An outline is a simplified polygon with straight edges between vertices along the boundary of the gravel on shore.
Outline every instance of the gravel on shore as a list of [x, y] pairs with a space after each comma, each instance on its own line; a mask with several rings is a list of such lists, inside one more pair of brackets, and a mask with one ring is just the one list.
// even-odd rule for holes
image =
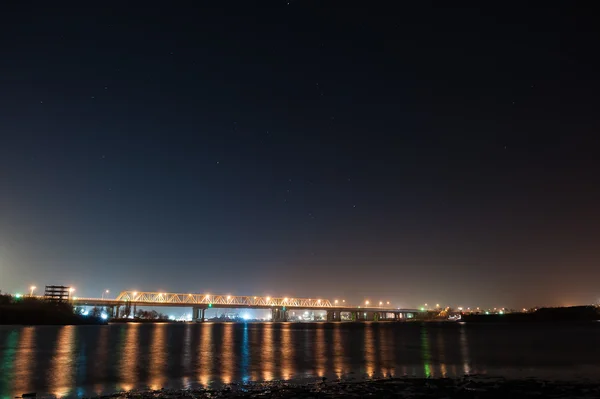
[[267, 398], [285, 399], [289, 398], [306, 399], [352, 397], [357, 398], [367, 397], [374, 398], [526, 398], [530, 397], [543, 398], [600, 398], [600, 383], [585, 381], [570, 382], [560, 381], [545, 381], [533, 379], [509, 379], [478, 376], [470, 376], [457, 379], [394, 378], [358, 381], [339, 381], [329, 382], [325, 381], [309, 384], [296, 384], [285, 382], [234, 384], [218, 389], [199, 389], [140, 391], [120, 392], [112, 395], [97, 397], [101, 399], [115, 398], [164, 399], [177, 399], [188, 398], [192, 399]]

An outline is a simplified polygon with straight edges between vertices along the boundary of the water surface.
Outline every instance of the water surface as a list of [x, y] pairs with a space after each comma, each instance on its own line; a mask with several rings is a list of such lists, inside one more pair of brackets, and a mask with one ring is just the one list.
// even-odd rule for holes
[[175, 388], [249, 381], [300, 380], [319, 378], [365, 378], [391, 376], [450, 377], [472, 374], [571, 379], [585, 378], [600, 379], [600, 323], [578, 324], [538, 324], [472, 325], [449, 323], [257, 323], [237, 324], [204, 323], [200, 324], [116, 324], [105, 326], [38, 326], [34, 327], [0, 326], [0, 398], [13, 397], [27, 392], [48, 393], [63, 397], [89, 396], [136, 388]]

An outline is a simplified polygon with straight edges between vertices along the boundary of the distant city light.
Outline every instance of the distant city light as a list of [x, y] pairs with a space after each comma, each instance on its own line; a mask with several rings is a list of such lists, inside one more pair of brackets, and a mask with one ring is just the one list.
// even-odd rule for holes
[[16, 292], [15, 297], [18, 299], [22, 298], [22, 294], [21, 293], [17, 293]]
[[436, 304], [436, 308], [439, 308], [441, 306], [438, 304]]
[[244, 313], [242, 317], [244, 320], [248, 320], [250, 319], [250, 315], [248, 313]]
[[109, 316], [105, 313], [101, 313], [101, 316], [100, 314], [101, 319], [106, 320], [108, 317]]

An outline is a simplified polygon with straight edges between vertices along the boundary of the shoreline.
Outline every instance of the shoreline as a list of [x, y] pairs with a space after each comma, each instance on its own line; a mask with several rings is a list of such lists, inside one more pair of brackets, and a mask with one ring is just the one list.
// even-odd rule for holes
[[600, 398], [600, 381], [551, 381], [532, 378], [518, 379], [508, 379], [500, 377], [473, 375], [460, 378], [417, 378], [413, 377], [357, 380], [338, 380], [329, 382], [326, 378], [319, 382], [307, 383], [295, 383], [283, 381], [242, 383], [225, 385], [219, 388], [137, 390], [90, 397], [96, 399], [123, 398], [147, 398], [176, 399], [191, 398], [195, 399], [206, 398], [275, 398], [284, 399], [291, 398], [302, 399], [356, 397], [415, 398], [421, 397], [434, 398], [497, 398], [520, 397], [587, 398]]

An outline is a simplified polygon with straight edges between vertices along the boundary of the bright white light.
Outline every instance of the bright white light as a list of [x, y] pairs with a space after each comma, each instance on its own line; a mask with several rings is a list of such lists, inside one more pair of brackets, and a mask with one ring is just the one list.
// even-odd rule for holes
[[89, 312], [88, 310], [83, 309], [82, 308], [81, 313], [83, 316], [88, 316]]
[[244, 320], [248, 320], [250, 319], [250, 315], [248, 313], [244, 313], [242, 316], [242, 317]]
[[227, 297], [227, 300], [230, 300], [231, 298], [231, 297], [229, 294]]
[[104, 320], [106, 320], [108, 317], [109, 316], [105, 313], [103, 313], [99, 316]]
[[174, 321], [175, 320], [175, 316], [171, 315], [167, 318], [169, 318], [169, 320]]

